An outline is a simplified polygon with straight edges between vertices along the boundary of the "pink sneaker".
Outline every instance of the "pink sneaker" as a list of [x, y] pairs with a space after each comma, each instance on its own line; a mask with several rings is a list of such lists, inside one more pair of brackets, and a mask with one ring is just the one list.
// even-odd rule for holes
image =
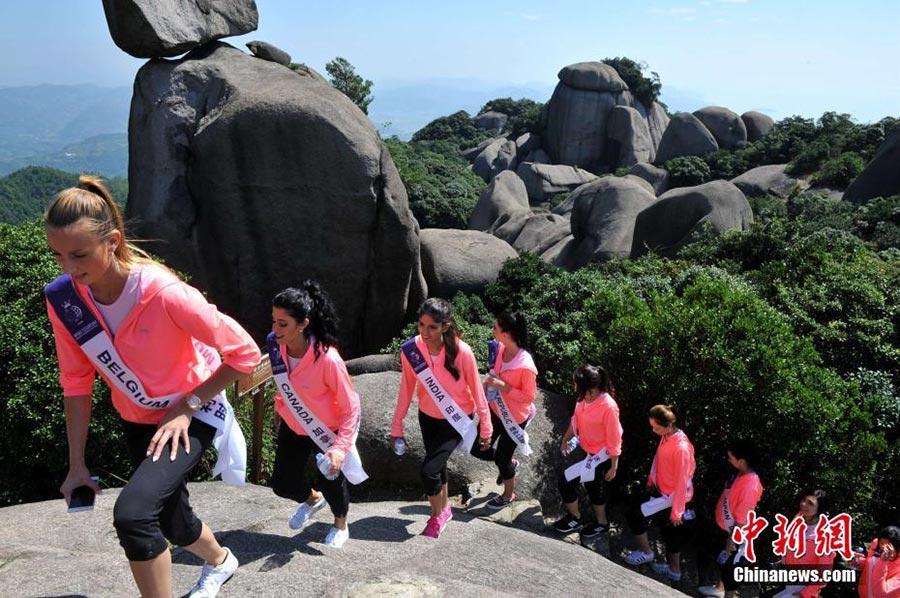
[[439, 538], [441, 532], [443, 527], [440, 521], [440, 517], [431, 516], [428, 521], [422, 534], [424, 536], [435, 539]]
[[448, 505], [441, 513], [439, 517], [440, 521], [441, 521], [442, 527], [453, 518], [452, 508]]

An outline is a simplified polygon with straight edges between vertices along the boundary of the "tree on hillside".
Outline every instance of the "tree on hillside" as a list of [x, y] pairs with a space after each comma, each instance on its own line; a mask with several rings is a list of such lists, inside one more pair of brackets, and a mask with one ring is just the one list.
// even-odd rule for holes
[[368, 108], [374, 97], [370, 95], [373, 82], [363, 78], [355, 72], [355, 67], [343, 57], [337, 57], [332, 61], [326, 64], [326, 70], [330, 77], [330, 81], [334, 87], [346, 95], [366, 114]]
[[614, 58], [605, 58], [602, 62], [615, 69], [628, 86], [633, 95], [649, 109], [659, 96], [661, 89], [660, 75], [651, 70], [649, 78], [642, 73], [648, 68], [647, 62], [636, 62], [626, 57], [616, 57]]

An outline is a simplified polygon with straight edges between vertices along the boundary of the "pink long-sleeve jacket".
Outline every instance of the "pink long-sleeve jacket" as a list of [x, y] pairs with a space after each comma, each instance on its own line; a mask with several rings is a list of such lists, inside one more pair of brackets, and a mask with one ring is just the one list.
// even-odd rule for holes
[[[123, 322], [112, 342], [121, 358], [140, 380], [149, 395], [156, 397], [192, 391], [212, 374], [206, 359], [197, 351], [193, 338], [221, 352], [225, 364], [243, 373], [250, 373], [260, 360], [260, 351], [248, 333], [232, 318], [219, 312], [215, 305], [209, 303], [198, 290], [188, 285], [160, 266], [144, 264], [133, 266], [141, 269], [139, 301]], [[91, 396], [96, 372], [109, 383], [104, 373], [97, 371], [48, 303], [47, 308], [53, 329], [60, 370], [60, 383], [66, 396]], [[158, 424], [168, 411], [145, 409], [135, 404], [110, 384], [113, 405], [124, 420], [136, 423]], [[76, 292], [109, 334], [102, 317], [83, 286], [74, 282]]]
[[685, 505], [693, 498], [693, 487], [690, 483], [696, 467], [694, 456], [694, 447], [683, 432], [669, 435], [660, 439], [656, 454], [657, 472], [656, 486], [660, 492], [667, 496], [672, 495], [671, 519], [680, 520], [685, 510]]
[[[457, 340], [458, 352], [454, 363], [460, 375], [458, 381], [444, 366], [446, 348], [442, 348], [436, 359], [432, 360], [426, 345], [420, 336], [415, 336], [415, 343], [427, 361], [436, 378], [460, 408], [468, 415], [476, 412], [480, 420], [479, 428], [481, 437], [490, 438], [492, 434], [492, 425], [485, 395], [474, 354], [468, 344], [461, 340]], [[403, 421], [410, 407], [414, 387], [416, 391], [420, 411], [431, 417], [441, 419], [446, 419], [422, 385], [417, 385], [417, 377], [405, 356], [401, 351], [402, 377], [393, 420], [391, 436], [403, 437]]]
[[[499, 343], [499, 351], [496, 361], [491, 370], [494, 376], [502, 380], [509, 385], [509, 389], [500, 391], [511, 416], [519, 424], [532, 415], [537, 388], [536, 383], [537, 370], [531, 355], [522, 348], [511, 361], [504, 364], [503, 359], [504, 344]], [[499, 411], [495, 403], [490, 403], [490, 409], [500, 418]]]
[[[763, 487], [756, 472], [749, 472], [734, 478], [728, 497], [729, 507], [736, 526], [743, 526], [747, 524], [749, 511], [755, 509], [763, 493]], [[716, 506], [715, 515], [718, 526], [725, 531], [729, 531], [725, 521], [724, 506], [724, 489], [719, 498]]]
[[615, 457], [621, 455], [623, 430], [619, 417], [619, 409], [614, 399], [607, 393], [603, 393], [589, 404], [582, 400], [577, 403], [572, 419], [573, 426], [577, 432], [581, 446], [588, 453], [593, 455], [606, 448], [610, 457]]
[[900, 557], [890, 561], [885, 561], [873, 555], [878, 546], [878, 539], [872, 542], [865, 558], [861, 560], [861, 573], [858, 588], [860, 598], [900, 598]]
[[[311, 344], [297, 366], [288, 374], [291, 384], [306, 406], [331, 430], [337, 430], [337, 435], [330, 451], [344, 455], [351, 449], [360, 416], [360, 400], [352, 385], [346, 366], [337, 349], [333, 346], [320, 351], [319, 358], [315, 358], [314, 348]], [[292, 414], [280, 391], [275, 396], [275, 407], [278, 414], [297, 435], [309, 436]], [[283, 361], [288, 364], [286, 348], [280, 347]], [[316, 342], [313, 336], [311, 343]]]

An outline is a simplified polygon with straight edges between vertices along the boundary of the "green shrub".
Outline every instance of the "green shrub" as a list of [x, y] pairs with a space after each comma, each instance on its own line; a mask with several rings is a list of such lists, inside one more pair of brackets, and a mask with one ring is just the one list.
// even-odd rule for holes
[[864, 167], [864, 161], [858, 154], [851, 152], [846, 152], [837, 157], [829, 159], [822, 163], [819, 169], [811, 179], [812, 185], [830, 187], [838, 189], [845, 189], [862, 171]]
[[513, 138], [528, 132], [539, 133], [540, 118], [543, 104], [529, 99], [523, 98], [516, 100], [508, 97], [495, 99], [488, 102], [479, 110], [479, 114], [490, 111], [496, 111], [507, 115], [509, 119], [505, 129]]
[[694, 156], [685, 156], [672, 159], [666, 162], [663, 167], [669, 174], [672, 188], [694, 186], [702, 184], [711, 180], [711, 172], [710, 168], [702, 158]]
[[614, 58], [605, 58], [602, 62], [614, 68], [629, 88], [631, 92], [648, 110], [660, 95], [661, 85], [659, 75], [651, 70], [649, 78], [643, 74], [648, 68], [647, 62], [636, 62], [626, 57], [616, 57]]
[[447, 141], [458, 151], [476, 146], [483, 141], [492, 137], [491, 133], [477, 128], [469, 114], [463, 110], [451, 115], [435, 119], [426, 125], [412, 136], [412, 141]]
[[710, 180], [715, 180], [722, 179], [729, 180], [742, 174], [751, 168], [749, 163], [742, 153], [733, 151], [724, 150], [720, 150], [701, 157], [710, 169]]

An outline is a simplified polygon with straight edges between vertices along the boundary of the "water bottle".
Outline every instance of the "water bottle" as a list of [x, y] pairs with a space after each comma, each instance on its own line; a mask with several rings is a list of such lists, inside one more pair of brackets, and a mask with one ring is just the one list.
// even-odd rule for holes
[[578, 436], [572, 436], [567, 443], [566, 448], [563, 452], [563, 455], [566, 456], [570, 455], [580, 444], [580, 440], [579, 440]]
[[332, 475], [329, 475], [329, 471], [331, 467], [331, 463], [330, 459], [320, 452], [316, 456], [316, 462], [319, 470], [326, 479], [331, 480], [335, 480], [341, 472], [338, 472]]
[[[487, 401], [492, 402], [496, 401], [499, 396], [500, 396], [500, 392], [498, 388], [492, 385], [487, 386], [486, 395]], [[494, 379], [493, 373], [488, 375], [492, 379]]]
[[404, 455], [407, 451], [408, 447], [406, 443], [402, 437], [397, 437], [393, 442], [393, 450], [396, 455], [400, 456]]

